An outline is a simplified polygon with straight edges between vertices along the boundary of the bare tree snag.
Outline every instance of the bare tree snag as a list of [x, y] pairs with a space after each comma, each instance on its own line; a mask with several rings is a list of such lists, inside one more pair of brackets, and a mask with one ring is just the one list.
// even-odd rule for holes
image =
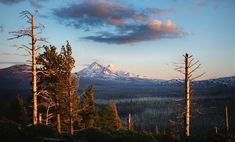
[[131, 123], [131, 114], [129, 113], [127, 121], [127, 129], [130, 130], [131, 130], [131, 126], [132, 128]]
[[45, 27], [41, 24], [35, 25], [34, 18], [35, 15], [31, 13], [28, 11], [23, 11], [20, 13], [20, 17], [26, 19], [26, 22], [30, 24], [31, 25], [30, 28], [28, 28], [22, 29], [17, 31], [9, 32], [13, 37], [9, 38], [9, 40], [15, 39], [23, 37], [30, 37], [31, 39], [31, 44], [30, 42], [31, 48], [25, 45], [18, 46], [18, 48], [20, 48], [25, 49], [30, 55], [31, 53], [32, 59], [31, 64], [32, 68], [31, 73], [32, 71], [32, 87], [33, 105], [33, 125], [36, 125], [38, 122], [38, 111], [37, 106], [38, 108], [37, 99], [37, 74], [36, 55], [36, 50], [40, 48], [38, 47], [36, 47], [36, 42], [39, 41], [45, 41], [45, 39], [43, 38], [36, 38], [35, 35], [35, 29], [39, 29], [40, 31], [40, 32], [36, 34], [42, 33], [41, 32], [41, 30]]
[[190, 70], [189, 65], [189, 57], [188, 53], [186, 53], [185, 58], [185, 91], [186, 97], [185, 95], [186, 107], [185, 123], [185, 135], [188, 136], [190, 135], [190, 87], [189, 74]]
[[37, 123], [37, 111], [38, 113], [37, 108], [37, 72], [36, 67], [37, 69], [36, 64], [36, 50], [35, 46], [36, 40], [35, 42], [34, 26], [34, 15], [31, 15], [32, 22], [31, 23], [32, 27], [31, 28], [32, 46], [32, 65], [33, 81], [33, 124], [36, 125]]
[[229, 131], [229, 120], [228, 116], [229, 118], [228, 113], [228, 108], [226, 104], [225, 109], [225, 113], [226, 127], [226, 132], [228, 135]]
[[190, 127], [191, 109], [191, 100], [192, 92], [190, 82], [204, 75], [206, 73], [199, 74], [201, 75], [193, 76], [193, 74], [194, 72], [199, 69], [201, 65], [197, 59], [196, 62], [192, 55], [189, 55], [187, 52], [184, 56], [184, 63], [179, 66], [176, 66], [175, 70], [179, 72], [184, 75], [184, 79], [182, 80], [178, 80], [176, 81], [181, 81], [181, 83], [184, 83], [185, 95], [185, 99], [184, 116], [183, 114], [184, 119], [185, 131], [185, 136], [190, 136]]

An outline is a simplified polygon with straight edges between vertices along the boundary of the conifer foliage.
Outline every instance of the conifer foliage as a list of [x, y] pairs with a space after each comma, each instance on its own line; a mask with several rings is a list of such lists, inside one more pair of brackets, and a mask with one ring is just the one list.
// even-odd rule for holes
[[94, 89], [93, 85], [90, 85], [86, 91], [84, 99], [84, 104], [85, 108], [84, 115], [85, 126], [86, 128], [93, 127], [94, 127], [95, 117], [95, 104], [94, 93]]
[[119, 117], [117, 109], [115, 102], [111, 102], [107, 107], [103, 108], [102, 108], [97, 112], [96, 121], [96, 127], [106, 130], [114, 130], [112, 131], [118, 130], [122, 128], [122, 123], [120, 118]]
[[[52, 112], [57, 118], [57, 129], [59, 133], [63, 129], [73, 135], [73, 127], [74, 121], [79, 121], [81, 120], [78, 114], [80, 107], [80, 102], [79, 97], [77, 93], [77, 78], [73, 76], [71, 72], [74, 66], [75, 61], [72, 56], [72, 49], [68, 41], [66, 46], [62, 46], [60, 54], [56, 52], [56, 47], [52, 46], [44, 46], [45, 52], [39, 55], [38, 58], [39, 69], [40, 73], [39, 78], [39, 83], [41, 95], [40, 94], [41, 100], [41, 106], [48, 108], [48, 106], [53, 107], [54, 112]], [[66, 128], [61, 128], [62, 123], [66, 125]], [[46, 117], [50, 116], [47, 113]]]
[[111, 128], [112, 126], [114, 130], [116, 130], [122, 128], [121, 118], [120, 120], [117, 109], [115, 102], [111, 102], [109, 105], [110, 114], [111, 122]]
[[117, 111], [116, 104], [113, 102], [108, 105], [108, 106], [97, 111], [95, 106], [94, 89], [93, 85], [90, 85], [85, 92], [79, 95], [77, 90], [78, 86], [78, 79], [77, 75], [72, 74], [72, 70], [74, 67], [75, 61], [72, 55], [72, 49], [68, 41], [66, 46], [62, 46], [61, 51], [57, 53], [57, 48], [54, 46], [44, 46], [44, 52], [37, 57], [38, 70], [38, 74], [39, 106], [39, 110], [42, 117], [42, 123], [52, 126], [56, 126], [58, 133], [66, 132], [72, 135], [74, 134], [75, 129], [79, 130], [83, 128], [89, 128], [94, 127], [104, 129], [113, 130], [117, 130], [122, 128], [122, 124]]

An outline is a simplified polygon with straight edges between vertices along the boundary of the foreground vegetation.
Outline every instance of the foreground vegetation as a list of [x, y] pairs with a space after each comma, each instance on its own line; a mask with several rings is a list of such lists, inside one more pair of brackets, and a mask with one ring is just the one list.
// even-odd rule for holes
[[140, 132], [136, 131], [122, 129], [118, 130], [105, 130], [94, 128], [88, 128], [81, 131], [77, 132], [72, 136], [66, 133], [58, 134], [55, 129], [49, 126], [42, 125], [30, 126], [26, 126], [20, 125], [12, 121], [6, 121], [0, 120], [0, 140], [4, 142], [16, 142], [14, 141], [20, 142], [43, 141], [61, 141], [76, 142], [80, 141], [87, 142], [187, 142], [209, 142], [207, 141], [214, 142], [224, 142], [222, 141], [231, 142], [235, 142], [235, 136], [231, 135], [227, 136], [218, 134], [219, 135], [213, 135], [209, 136], [201, 135], [186, 137], [177, 137], [173, 136], [169, 133], [153, 133], [145, 131]]

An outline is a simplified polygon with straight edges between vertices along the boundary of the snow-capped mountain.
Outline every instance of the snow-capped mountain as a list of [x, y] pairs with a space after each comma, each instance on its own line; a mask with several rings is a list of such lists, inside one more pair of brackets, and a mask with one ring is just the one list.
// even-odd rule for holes
[[91, 64], [86, 68], [85, 68], [79, 72], [80, 76], [83, 77], [99, 79], [112, 80], [121, 80], [138, 79], [146, 79], [146, 77], [134, 74], [135, 73], [132, 73], [118, 69], [117, 67], [111, 64], [107, 66], [104, 66], [96, 62], [94, 62]]

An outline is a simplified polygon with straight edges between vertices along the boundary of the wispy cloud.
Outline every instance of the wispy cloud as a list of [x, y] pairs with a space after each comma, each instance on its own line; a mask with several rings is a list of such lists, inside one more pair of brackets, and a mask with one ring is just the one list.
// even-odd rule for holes
[[148, 13], [151, 14], [156, 14], [158, 16], [165, 16], [169, 14], [178, 11], [174, 8], [165, 9], [155, 8], [147, 8], [143, 11]]
[[19, 3], [25, 0], [0, 0], [0, 3], [8, 5], [11, 5]]
[[100, 27], [110, 27], [114, 29], [112, 32], [108, 31], [101, 31], [95, 35], [88, 36], [82, 38], [84, 39], [107, 43], [122, 44], [138, 42], [153, 40], [159, 40], [165, 38], [177, 38], [183, 36], [183, 31], [176, 27], [174, 23], [170, 20], [164, 23], [158, 20], [151, 20], [153, 15], [161, 16], [166, 15], [174, 11], [174, 9], [165, 9], [151, 8], [141, 9], [137, 10], [129, 5], [115, 1], [116, 2], [112, 2], [105, 0], [87, 0], [77, 4], [70, 5], [66, 7], [53, 10], [53, 14], [58, 18], [59, 21], [68, 26], [71, 26], [77, 29], [90, 30]]
[[29, 1], [31, 6], [37, 9], [41, 9], [43, 7], [41, 3], [39, 1], [35, 0], [31, 0]]

